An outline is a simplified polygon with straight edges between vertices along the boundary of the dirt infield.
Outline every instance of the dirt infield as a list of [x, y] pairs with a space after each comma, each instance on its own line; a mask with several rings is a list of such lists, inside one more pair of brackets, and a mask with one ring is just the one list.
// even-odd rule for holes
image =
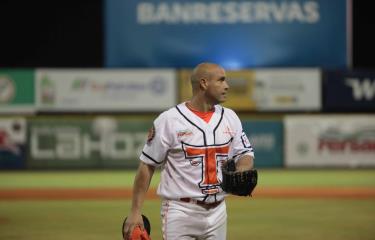
[[[106, 188], [98, 189], [100, 188], [84, 189], [61, 189], [57, 188], [51, 189], [0, 189], [0, 200], [85, 200], [92, 199], [90, 200], [121, 199], [129, 199], [133, 193], [130, 189], [116, 188]], [[254, 198], [349, 198], [360, 199], [375, 198], [375, 188], [369, 188], [358, 187], [354, 188], [332, 187], [317, 188], [311, 187], [298, 188], [296, 187], [276, 187], [269, 187], [265, 188], [260, 188], [256, 189], [253, 195]], [[155, 189], [150, 189], [147, 195], [148, 198], [158, 198]]]

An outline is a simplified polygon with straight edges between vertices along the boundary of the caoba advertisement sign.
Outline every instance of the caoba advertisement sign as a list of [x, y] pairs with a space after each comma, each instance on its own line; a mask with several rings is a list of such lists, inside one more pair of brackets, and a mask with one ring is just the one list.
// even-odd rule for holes
[[146, 140], [148, 128], [151, 126], [152, 122], [147, 120], [130, 120], [118, 119], [111, 117], [99, 117], [91, 119], [59, 119], [55, 117], [46, 119], [35, 119], [30, 121], [29, 140], [29, 149], [30, 167], [39, 168], [88, 168], [121, 166], [126, 167], [134, 167], [138, 165], [139, 157]]

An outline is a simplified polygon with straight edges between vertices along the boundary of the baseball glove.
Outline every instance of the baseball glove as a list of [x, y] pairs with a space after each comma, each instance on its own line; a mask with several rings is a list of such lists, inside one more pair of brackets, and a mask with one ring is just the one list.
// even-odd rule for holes
[[257, 170], [254, 169], [246, 171], [241, 171], [243, 172], [236, 171], [236, 167], [234, 159], [229, 159], [222, 167], [222, 181], [221, 186], [224, 191], [231, 194], [241, 196], [251, 196], [252, 193], [257, 184], [258, 175]]
[[[149, 238], [151, 231], [151, 225], [148, 218], [144, 215], [142, 213], [142, 217], [144, 226], [144, 230], [142, 231], [140, 227], [138, 226], [135, 227], [130, 235], [130, 239], [133, 240], [151, 240], [150, 236]], [[123, 222], [122, 227], [122, 232], [123, 238], [125, 238], [124, 233], [124, 226], [127, 219], [127, 217], [126, 217]]]

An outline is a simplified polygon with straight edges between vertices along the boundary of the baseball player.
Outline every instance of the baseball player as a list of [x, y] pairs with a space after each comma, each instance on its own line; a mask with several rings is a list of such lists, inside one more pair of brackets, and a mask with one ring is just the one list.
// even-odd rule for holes
[[226, 226], [227, 216], [224, 198], [227, 193], [221, 188], [222, 172], [221, 166], [229, 159], [234, 159], [237, 171], [247, 171], [252, 169], [254, 156], [253, 149], [247, 137], [243, 132], [240, 120], [233, 110], [218, 105], [226, 100], [229, 87], [227, 81], [225, 71], [221, 66], [211, 63], [200, 63], [193, 71], [191, 78], [193, 93], [192, 98], [162, 113], [156, 118], [140, 157], [140, 164], [134, 181], [132, 205], [130, 213], [124, 225], [125, 239], [130, 239], [127, 237], [135, 226], [143, 227], [142, 223], [141, 210], [152, 176], [156, 167], [161, 167], [161, 178], [157, 193], [162, 199], [161, 213], [163, 240], [207, 239], [214, 240], [226, 239]]

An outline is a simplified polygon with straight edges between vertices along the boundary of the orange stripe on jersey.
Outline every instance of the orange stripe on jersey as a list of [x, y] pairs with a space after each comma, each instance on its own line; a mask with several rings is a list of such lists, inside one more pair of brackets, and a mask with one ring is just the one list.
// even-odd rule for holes
[[187, 108], [195, 114], [202, 119], [207, 123], [208, 123], [213, 115], [214, 111], [214, 109], [207, 112], [201, 112], [192, 108], [187, 102], [186, 104]]
[[218, 183], [217, 173], [216, 156], [218, 154], [228, 154], [229, 150], [229, 146], [225, 146], [223, 147], [208, 148], [206, 157], [207, 155], [206, 167], [205, 172], [206, 176], [204, 180], [203, 184], [214, 184]]
[[216, 185], [220, 183], [219, 182], [217, 174], [217, 161], [216, 156], [219, 154], [225, 155], [228, 154], [229, 150], [229, 145], [224, 145], [226, 146], [213, 146], [207, 147], [191, 146], [185, 147], [185, 152], [186, 150], [187, 157], [193, 157], [204, 156], [204, 167], [203, 178], [201, 182], [202, 186]]
[[205, 178], [205, 182], [202, 183], [207, 184], [215, 184], [217, 183], [216, 168], [216, 149], [210, 148], [211, 149], [207, 149], [207, 154], [206, 169], [205, 174], [206, 174]]

